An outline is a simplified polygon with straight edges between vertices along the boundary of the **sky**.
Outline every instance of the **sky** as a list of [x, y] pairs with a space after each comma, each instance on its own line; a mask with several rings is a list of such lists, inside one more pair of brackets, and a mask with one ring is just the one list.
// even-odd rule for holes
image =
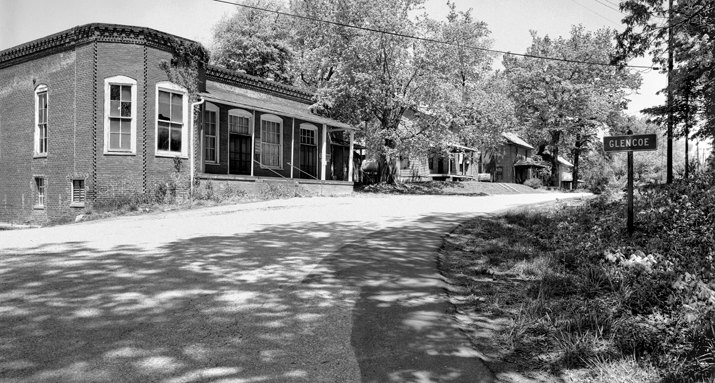
[[[209, 0], [14, 0], [0, 0], [0, 51], [80, 25], [97, 22], [130, 25], [147, 27], [197, 41], [210, 48], [213, 27], [218, 21], [236, 11], [234, 6]], [[607, 27], [623, 30], [620, 20], [623, 16], [617, 9], [618, 0], [454, 0], [457, 10], [465, 11], [471, 8], [473, 17], [486, 22], [490, 30], [494, 49], [524, 54], [531, 42], [530, 30], [536, 30], [539, 36], [548, 35], [552, 37], [568, 36], [572, 25], [583, 24], [589, 31]], [[628, 113], [634, 115], [644, 108], [664, 103], [665, 97], [654, 94], [666, 86], [665, 75], [652, 71], [644, 71], [643, 84], [638, 94], [632, 95]], [[433, 19], [444, 20], [448, 12], [447, 0], [427, 0], [423, 10]], [[644, 58], [631, 61], [633, 65], [650, 65], [650, 60]]]

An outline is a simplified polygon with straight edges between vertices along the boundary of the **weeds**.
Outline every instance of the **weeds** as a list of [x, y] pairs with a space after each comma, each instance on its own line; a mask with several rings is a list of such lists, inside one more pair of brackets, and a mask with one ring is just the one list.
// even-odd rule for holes
[[625, 204], [608, 192], [580, 206], [571, 206], [564, 202], [515, 210], [499, 217], [485, 218], [470, 222], [452, 235], [464, 237], [459, 253], [471, 255], [467, 264], [449, 263], [454, 269], [442, 268], [448, 274], [458, 272], [467, 276], [480, 265], [489, 264], [488, 273], [501, 281], [521, 280], [512, 290], [481, 288], [490, 311], [511, 318], [500, 334], [504, 350], [504, 359], [516, 354], [528, 369], [542, 365], [546, 359], [549, 371], [578, 368], [586, 382], [652, 382], [709, 382], [715, 375], [715, 247], [715, 192], [715, 174], [702, 174], [691, 181], [644, 190], [637, 202], [637, 231], [632, 238], [623, 231]]

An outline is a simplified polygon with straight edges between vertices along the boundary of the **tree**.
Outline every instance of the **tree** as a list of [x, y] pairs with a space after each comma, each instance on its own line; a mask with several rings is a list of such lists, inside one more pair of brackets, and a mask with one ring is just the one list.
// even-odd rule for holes
[[[294, 54], [291, 48], [291, 21], [285, 17], [281, 18], [272, 13], [255, 9], [238, 6], [235, 14], [218, 22], [214, 28], [212, 59], [213, 63], [230, 69], [240, 71], [250, 75], [264, 78], [291, 85], [295, 82], [292, 67]], [[286, 11], [284, 3], [277, 0], [247, 0], [243, 3], [253, 7], [282, 11]]]
[[[668, 10], [666, 0], [629, 0], [621, 2], [620, 8], [626, 15], [623, 21], [627, 28], [617, 37], [618, 47], [618, 54], [614, 56], [614, 62], [624, 64], [628, 59], [649, 54], [653, 57], [653, 63], [661, 68], [661, 72], [667, 72], [667, 53], [670, 45], [677, 65], [670, 77], [668, 89], [673, 92], [676, 100], [670, 108], [666, 105], [655, 106], [644, 111], [656, 117], [654, 121], [662, 123], [672, 107], [676, 123], [681, 123], [681, 130], [674, 134], [682, 135], [694, 133], [694, 137], [715, 138], [715, 58], [712, 53], [714, 48], [715, 34], [715, 2], [708, 0], [679, 0]], [[696, 133], [690, 131], [698, 120], [703, 121]], [[668, 35], [672, 30], [672, 44]]]
[[[595, 32], [588, 32], [581, 26], [574, 26], [568, 39], [561, 37], [555, 40], [547, 36], [539, 37], [532, 30], [532, 46], [527, 50], [528, 54], [565, 60], [561, 61], [524, 57], [504, 56], [505, 73], [510, 83], [510, 92], [516, 105], [518, 118], [530, 131], [529, 137], [539, 144], [541, 151], [548, 151], [552, 159], [552, 184], [558, 187], [558, 159], [561, 148], [569, 144], [576, 164], [585, 144], [592, 141], [599, 125], [606, 124], [622, 113], [626, 106], [628, 92], [640, 86], [640, 75], [607, 64], [615, 48], [613, 43], [614, 31], [607, 29], [601, 29]], [[578, 168], [574, 168], [574, 176], [578, 177]]]
[[[308, 20], [301, 21], [296, 29], [295, 48], [299, 52], [297, 61], [301, 83], [316, 91], [316, 110], [337, 119], [366, 127], [366, 142], [373, 152], [378, 153], [382, 181], [394, 181], [394, 161], [400, 153], [422, 154], [431, 148], [444, 148], [448, 142], [456, 140], [456, 132], [463, 128], [467, 119], [463, 109], [469, 102], [469, 95], [489, 68], [487, 55], [474, 51], [473, 46], [488, 47], [486, 24], [473, 20], [469, 12], [456, 12], [454, 5], [450, 3], [451, 12], [446, 22], [438, 22], [424, 17], [413, 20], [409, 16], [422, 5], [423, 0], [383, 0], [377, 1], [355, 0], [334, 1], [326, 0], [296, 0], [291, 5], [293, 12], [314, 19], [329, 20], [343, 25], [322, 23]], [[414, 35], [436, 40], [451, 41], [454, 45], [411, 39]], [[381, 33], [351, 28], [345, 25], [353, 25], [385, 32]]]

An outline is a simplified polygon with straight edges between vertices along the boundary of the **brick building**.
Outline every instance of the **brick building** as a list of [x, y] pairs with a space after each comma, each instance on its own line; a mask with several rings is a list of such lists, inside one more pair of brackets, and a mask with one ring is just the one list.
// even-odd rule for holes
[[162, 61], [169, 62], [175, 57], [177, 44], [198, 44], [192, 41], [147, 28], [105, 24], [89, 24], [77, 27], [0, 52], [0, 222], [47, 219], [78, 214], [89, 203], [97, 199], [148, 192], [174, 174], [198, 180], [207, 179], [248, 185], [273, 181], [306, 187], [332, 188], [336, 192], [353, 190], [353, 127], [311, 113], [312, 93], [209, 65], [199, 69], [199, 100], [190, 100], [188, 90], [169, 81], [167, 72], [159, 66]]

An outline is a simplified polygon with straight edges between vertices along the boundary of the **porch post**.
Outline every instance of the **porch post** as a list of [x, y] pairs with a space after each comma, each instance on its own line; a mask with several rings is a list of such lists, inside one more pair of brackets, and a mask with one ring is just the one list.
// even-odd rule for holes
[[292, 130], [291, 137], [292, 141], [291, 142], [291, 150], [290, 171], [290, 178], [294, 178], [294, 159], [295, 139], [295, 135], [296, 131], [295, 126], [295, 118], [292, 118]]
[[[253, 112], [253, 118], [251, 122], [253, 126], [253, 128], [251, 132], [251, 152], [250, 167], [251, 171], [250, 175], [253, 177], [254, 176], [255, 158], [255, 138], [256, 124], [258, 123], [256, 120], [256, 113], [254, 109]], [[259, 128], [260, 130], [260, 125]], [[230, 158], [229, 161], [230, 163]]]
[[353, 182], [354, 182], [353, 174], [354, 172], [353, 156], [354, 146], [354, 131], [350, 130], [349, 135], [349, 154], [348, 175], [348, 181]]
[[326, 162], [327, 144], [327, 127], [324, 123], [322, 126], [322, 137], [321, 160], [321, 180], [326, 180], [326, 168], [327, 160]]

